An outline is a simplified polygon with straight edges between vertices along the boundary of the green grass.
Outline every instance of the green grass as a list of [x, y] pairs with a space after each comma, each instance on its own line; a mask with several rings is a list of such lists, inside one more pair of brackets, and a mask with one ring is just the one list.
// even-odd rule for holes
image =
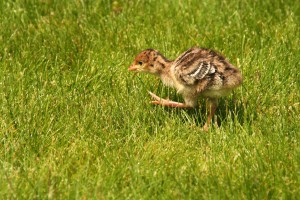
[[[300, 111], [299, 78], [300, 48], [300, 0], [259, 1], [233, 0], [142, 1], [36, 0], [9, 0], [0, 2], [0, 167], [0, 199], [297, 199], [300, 194]], [[134, 76], [126, 70], [138, 52], [147, 48], [156, 48], [169, 58], [176, 58], [180, 53], [194, 45], [211, 48], [223, 53], [230, 61], [241, 69], [244, 79], [243, 85], [230, 96], [221, 99], [215, 120], [220, 125], [211, 127], [208, 133], [201, 132], [201, 127], [207, 118], [205, 107], [191, 111], [165, 108], [150, 105], [149, 89], [161, 96], [179, 100], [183, 100], [174, 90], [164, 87], [157, 78], [147, 75]], [[201, 105], [206, 105], [204, 100], [199, 100]]]

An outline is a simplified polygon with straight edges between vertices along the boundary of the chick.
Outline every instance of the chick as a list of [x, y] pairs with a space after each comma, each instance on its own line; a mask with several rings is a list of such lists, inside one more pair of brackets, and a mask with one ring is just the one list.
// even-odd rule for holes
[[170, 107], [189, 108], [193, 108], [197, 106], [197, 101], [200, 96], [208, 99], [209, 113], [203, 129], [207, 131], [215, 112], [219, 98], [227, 95], [235, 88], [242, 84], [242, 76], [240, 70], [227, 61], [221, 54], [209, 49], [196, 47], [192, 47], [183, 53], [173, 61], [166, 58], [159, 52], [153, 49], [148, 49], [143, 51], [137, 55], [132, 64], [128, 69], [129, 71], [146, 72], [160, 77], [163, 83], [168, 86], [175, 88], [184, 98], [184, 103], [177, 102], [161, 98], [151, 92], [149, 92], [154, 99], [152, 103]]

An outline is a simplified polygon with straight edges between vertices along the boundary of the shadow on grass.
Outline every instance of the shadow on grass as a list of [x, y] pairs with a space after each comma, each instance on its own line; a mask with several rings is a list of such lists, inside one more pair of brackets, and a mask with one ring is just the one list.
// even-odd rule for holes
[[[218, 106], [215, 113], [215, 116], [212, 123], [215, 123], [215, 119], [217, 119], [217, 123], [219, 127], [225, 122], [230, 120], [227, 118], [231, 118], [232, 121], [238, 120], [236, 121], [241, 125], [243, 125], [245, 121], [245, 107], [244, 103], [240, 100], [237, 100], [233, 98], [220, 98], [219, 101]], [[172, 113], [179, 116], [182, 120], [183, 123], [190, 123], [190, 120], [187, 120], [187, 117], [193, 120], [195, 124], [196, 125], [202, 127], [205, 123], [207, 119], [208, 113], [206, 104], [207, 100], [206, 99], [202, 99], [198, 101], [200, 106], [196, 108], [190, 109], [184, 109], [184, 113], [181, 108], [172, 108], [164, 107], [164, 110], [170, 114]], [[187, 115], [186, 118], [182, 116]]]

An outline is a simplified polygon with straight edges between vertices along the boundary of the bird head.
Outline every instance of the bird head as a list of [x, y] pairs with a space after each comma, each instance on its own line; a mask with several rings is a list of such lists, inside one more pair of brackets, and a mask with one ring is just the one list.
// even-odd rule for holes
[[163, 71], [166, 66], [167, 59], [162, 56], [159, 52], [153, 49], [147, 49], [138, 54], [134, 60], [132, 64], [128, 69], [129, 71], [144, 72], [156, 75], [158, 75]]

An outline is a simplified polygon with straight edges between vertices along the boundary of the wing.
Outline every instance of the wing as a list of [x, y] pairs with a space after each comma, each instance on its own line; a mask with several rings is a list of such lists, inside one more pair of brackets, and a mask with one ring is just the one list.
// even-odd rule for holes
[[186, 69], [181, 70], [180, 74], [179, 72], [178, 75], [179, 79], [187, 85], [192, 85], [198, 82], [199, 80], [204, 79], [205, 76], [212, 75], [216, 72], [215, 66], [214, 66], [209, 62], [203, 61], [201, 61], [195, 65], [191, 65]]
[[207, 76], [212, 75], [216, 72], [216, 67], [213, 62], [212, 58], [214, 57], [210, 56], [209, 52], [204, 49], [196, 48], [192, 48], [185, 52], [176, 59], [174, 63], [174, 67], [175, 77], [181, 82], [186, 85], [191, 85], [195, 84], [199, 82], [199, 80], [203, 79]]

